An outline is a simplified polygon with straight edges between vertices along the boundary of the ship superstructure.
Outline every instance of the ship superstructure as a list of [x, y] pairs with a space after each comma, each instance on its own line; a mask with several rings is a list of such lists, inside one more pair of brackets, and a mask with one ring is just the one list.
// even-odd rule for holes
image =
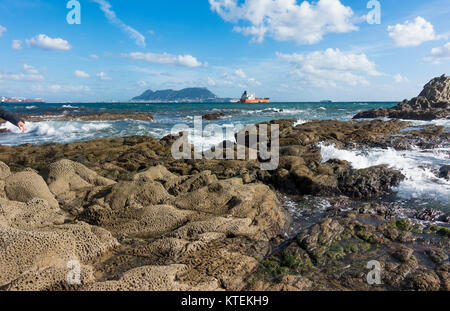
[[245, 91], [242, 96], [240, 100], [241, 103], [269, 103], [271, 99], [267, 98], [256, 98], [255, 94]]

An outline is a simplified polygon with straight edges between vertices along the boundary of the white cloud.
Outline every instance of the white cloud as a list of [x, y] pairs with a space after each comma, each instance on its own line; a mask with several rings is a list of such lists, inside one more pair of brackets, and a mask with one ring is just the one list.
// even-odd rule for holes
[[395, 75], [393, 76], [396, 83], [404, 83], [409, 82], [409, 79], [405, 77], [400, 74]]
[[49, 91], [53, 93], [69, 93], [78, 92], [76, 93], [83, 92], [90, 92], [91, 90], [88, 86], [80, 85], [67, 85], [53, 84], [51, 85], [45, 85], [47, 86], [39, 85], [33, 85], [32, 88], [34, 91], [38, 91], [42, 92], [45, 91]]
[[174, 55], [166, 53], [159, 54], [151, 53], [134, 52], [127, 54], [122, 54], [122, 56], [136, 60], [144, 60], [152, 63], [167, 64], [183, 66], [188, 67], [199, 67], [204, 65], [191, 55]]
[[208, 85], [213, 86], [231, 87], [238, 86], [241, 88], [244, 88], [252, 86], [258, 86], [263, 85], [253, 77], [249, 77], [242, 69], [232, 70], [225, 68], [224, 69], [228, 70], [216, 79], [209, 77], [208, 76], [207, 81]]
[[95, 54], [91, 54], [89, 57], [92, 59], [99, 59], [99, 56]]
[[246, 74], [244, 73], [242, 69], [239, 69], [235, 71], [235, 74], [239, 77], [243, 79], [247, 78]]
[[212, 10], [217, 12], [224, 20], [237, 24], [234, 30], [248, 36], [251, 36], [253, 41], [260, 42], [264, 40], [265, 36], [269, 36], [279, 41], [293, 41], [303, 44], [314, 44], [320, 42], [327, 33], [345, 33], [358, 30], [352, 20], [354, 13], [351, 7], [345, 6], [338, 0], [320, 0], [312, 2], [304, 1], [298, 5], [297, 0], [247, 0], [243, 1], [235, 0], [209, 0], [210, 5]]
[[3, 33], [7, 31], [7, 28], [2, 26], [1, 24], [0, 26], [0, 37], [2, 37]]
[[27, 44], [32, 47], [37, 47], [46, 50], [59, 50], [66, 51], [71, 49], [72, 47], [69, 43], [69, 42], [63, 39], [59, 38], [51, 38], [44, 34], [40, 34], [30, 39], [26, 40]]
[[428, 57], [425, 58], [425, 60], [435, 63], [440, 63], [440, 61], [450, 59], [450, 42], [447, 43], [441, 47], [437, 47], [432, 49]]
[[90, 75], [87, 73], [83, 71], [79, 70], [75, 70], [74, 74], [75, 74], [76, 77], [81, 78], [90, 78]]
[[92, 0], [98, 4], [99, 4], [100, 8], [103, 12], [110, 23], [117, 26], [132, 39], [133, 39], [138, 46], [145, 47], [146, 45], [146, 40], [144, 36], [136, 30], [126, 24], [121, 20], [117, 16], [115, 12], [111, 9], [112, 7], [108, 1], [104, 0]]
[[139, 81], [138, 80], [137, 85], [141, 87], [144, 87], [148, 84], [144, 81]]
[[407, 21], [403, 24], [398, 24], [394, 26], [388, 26], [389, 35], [394, 41], [395, 46], [404, 47], [418, 46], [425, 42], [441, 39], [445, 36], [435, 34], [434, 26], [423, 18], [419, 16], [420, 17], [416, 17], [414, 21]]
[[106, 73], [102, 72], [101, 72], [96, 75], [99, 79], [103, 81], [107, 81], [112, 80]]
[[20, 40], [13, 40], [12, 43], [12, 49], [17, 50], [22, 50], [22, 41]]
[[25, 64], [23, 66], [23, 71], [18, 73], [3, 72], [0, 72], [0, 80], [25, 81], [25, 82], [34, 81], [44, 81], [44, 77], [35, 67]]
[[288, 62], [295, 67], [291, 72], [294, 76], [298, 78], [303, 82], [318, 87], [335, 87], [342, 83], [353, 86], [360, 85], [369, 85], [365, 75], [374, 76], [378, 76], [383, 75], [376, 70], [376, 64], [370, 61], [364, 53], [359, 54], [343, 52], [338, 49], [328, 49], [324, 51], [318, 51], [307, 54], [288, 54], [276, 53], [280, 59]]

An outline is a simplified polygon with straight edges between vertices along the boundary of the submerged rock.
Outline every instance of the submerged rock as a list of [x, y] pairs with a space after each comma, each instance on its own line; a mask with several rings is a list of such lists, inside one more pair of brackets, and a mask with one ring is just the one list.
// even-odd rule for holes
[[387, 109], [378, 109], [361, 112], [354, 117], [354, 119], [376, 118], [383, 117], [413, 120], [423, 120], [428, 121], [438, 119], [446, 119], [450, 118], [450, 77], [444, 75], [433, 79], [425, 85], [424, 89], [419, 96], [412, 99], [410, 101], [406, 100], [394, 107]]

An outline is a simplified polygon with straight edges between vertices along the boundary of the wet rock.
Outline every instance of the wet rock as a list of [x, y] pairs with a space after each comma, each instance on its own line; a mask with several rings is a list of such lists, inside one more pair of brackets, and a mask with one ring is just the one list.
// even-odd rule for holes
[[441, 286], [439, 277], [432, 271], [418, 271], [409, 276], [406, 281], [406, 287], [410, 289], [421, 291], [439, 291]]
[[425, 255], [426, 253], [434, 263], [439, 264], [443, 263], [445, 261], [449, 258], [447, 253], [442, 249], [438, 248], [433, 248], [435, 249], [428, 249], [425, 251]]
[[396, 259], [402, 262], [408, 262], [410, 259], [414, 251], [411, 249], [402, 245], [400, 245], [393, 251], [391, 255]]
[[443, 212], [438, 210], [432, 209], [424, 209], [417, 211], [416, 214], [415, 213], [414, 218], [421, 220], [432, 222], [438, 222], [436, 221], [443, 222], [449, 222], [450, 220], [450, 214], [446, 214]]
[[443, 76], [432, 79], [425, 87], [418, 97], [414, 98], [410, 101], [406, 100], [394, 107], [389, 109], [379, 109], [362, 112], [356, 115], [354, 119], [374, 118], [385, 117], [412, 120], [424, 120], [428, 121], [438, 119], [446, 119], [450, 117], [450, 77], [443, 75]]
[[214, 120], [217, 120], [226, 116], [225, 115], [224, 113], [210, 113], [212, 114], [208, 114], [201, 117], [203, 118], [201, 119], [210, 121]]
[[386, 166], [378, 166], [360, 170], [350, 170], [341, 174], [338, 178], [338, 187], [343, 193], [355, 198], [369, 198], [376, 197], [385, 192], [398, 185], [405, 177], [399, 172], [389, 168]]
[[450, 180], [450, 165], [446, 165], [446, 166], [441, 167], [439, 171], [439, 178], [444, 178], [448, 180]]

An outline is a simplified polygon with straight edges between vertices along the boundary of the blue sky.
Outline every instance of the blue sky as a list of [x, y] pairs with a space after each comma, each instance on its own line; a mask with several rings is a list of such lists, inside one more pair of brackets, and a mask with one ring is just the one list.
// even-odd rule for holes
[[192, 1], [81, 0], [81, 24], [67, 24], [66, 17], [70, 10], [66, 8], [67, 0], [0, 0], [0, 95], [9, 96], [41, 97], [49, 101], [91, 101], [128, 100], [148, 89], [177, 89], [196, 86], [207, 87], [221, 97], [239, 97], [245, 88], [262, 97], [270, 97], [275, 101], [316, 101], [324, 99], [339, 101], [395, 101], [416, 96], [424, 84], [435, 76], [450, 73], [450, 0], [429, 1], [409, 0], [381, 0], [381, 24], [368, 24], [366, 16], [371, 10], [366, 7], [369, 0], [330, 0], [308, 1], [282, 0], [199, 0]]

